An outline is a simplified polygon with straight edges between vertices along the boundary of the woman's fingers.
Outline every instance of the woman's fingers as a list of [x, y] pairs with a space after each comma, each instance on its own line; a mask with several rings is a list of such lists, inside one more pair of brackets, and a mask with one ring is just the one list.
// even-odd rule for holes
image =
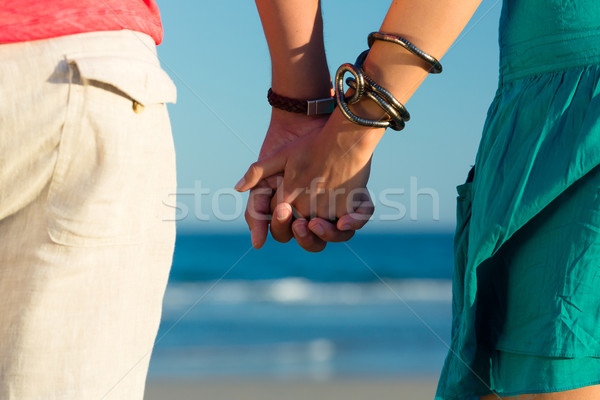
[[246, 191], [254, 187], [263, 179], [284, 171], [287, 160], [287, 152], [280, 150], [269, 156], [252, 164], [239, 182], [235, 185], [235, 189], [240, 192]]
[[314, 218], [309, 222], [308, 226], [311, 231], [321, 239], [327, 242], [342, 242], [347, 241], [353, 237], [356, 231], [353, 230], [341, 231], [337, 229], [336, 225], [330, 222], [320, 218]]
[[318, 237], [312, 233], [308, 227], [308, 220], [301, 218], [294, 221], [292, 225], [294, 236], [298, 244], [305, 250], [311, 252], [319, 252], [325, 249], [327, 242]]

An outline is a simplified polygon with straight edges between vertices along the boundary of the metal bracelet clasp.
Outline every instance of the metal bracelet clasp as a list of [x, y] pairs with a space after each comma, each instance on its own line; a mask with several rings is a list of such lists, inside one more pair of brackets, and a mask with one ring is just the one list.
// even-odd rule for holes
[[334, 98], [323, 98], [325, 99], [309, 100], [307, 102], [307, 115], [315, 115], [330, 114], [335, 110], [336, 103]]

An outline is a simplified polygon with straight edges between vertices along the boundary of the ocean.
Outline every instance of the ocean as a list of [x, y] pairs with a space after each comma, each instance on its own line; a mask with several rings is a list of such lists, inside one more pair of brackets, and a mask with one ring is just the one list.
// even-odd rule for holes
[[171, 274], [164, 301], [163, 316], [149, 370], [149, 378], [180, 378], [203, 379], [227, 378], [310, 379], [321, 380], [353, 377], [406, 378], [438, 375], [448, 349], [451, 317], [452, 234], [357, 234], [349, 243], [329, 244], [325, 251], [316, 254], [304, 252], [294, 241], [282, 245], [271, 240], [260, 250], [251, 249], [249, 233], [237, 234], [178, 235]]

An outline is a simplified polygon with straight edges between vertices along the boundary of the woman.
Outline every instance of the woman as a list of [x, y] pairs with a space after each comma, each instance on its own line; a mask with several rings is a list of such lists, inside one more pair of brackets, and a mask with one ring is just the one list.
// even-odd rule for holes
[[[598, 259], [600, 248], [600, 145], [600, 8], [595, 0], [505, 0], [500, 25], [500, 79], [498, 91], [489, 111], [474, 169], [459, 190], [454, 274], [452, 343], [439, 383], [436, 400], [509, 399], [561, 399], [600, 399], [600, 296], [596, 295], [600, 282]], [[288, 240], [292, 233], [285, 230], [292, 219], [291, 206], [311, 221], [298, 217], [291, 226], [297, 235], [296, 226], [307, 227], [316, 235], [312, 242], [323, 246], [324, 240], [344, 240], [343, 233], [361, 226], [347, 200], [351, 190], [366, 187], [371, 155], [384, 129], [356, 125], [339, 106], [323, 125], [298, 134], [297, 138], [260, 160], [251, 167], [236, 188], [246, 190], [281, 172], [284, 176], [272, 197], [274, 238]], [[290, 98], [319, 98], [327, 91], [318, 4], [303, 5], [303, 18], [287, 19], [286, 10], [295, 2], [257, 1], [273, 62], [273, 91]], [[469, 19], [480, 1], [422, 0], [394, 1], [379, 31], [401, 36], [437, 59], [443, 55]], [[404, 103], [424, 78], [431, 65], [393, 43], [375, 41], [363, 65], [364, 73]], [[376, 122], [386, 115], [379, 106], [367, 98], [349, 107], [353, 114]], [[286, 129], [298, 132], [298, 127], [316, 123], [307, 117], [299, 118]], [[261, 208], [250, 202], [251, 215], [264, 215], [267, 195], [263, 193]], [[321, 178], [318, 191], [295, 190], [309, 187], [314, 178]], [[277, 132], [269, 129], [265, 143], [276, 143]], [[339, 190], [343, 195], [331, 198], [332, 190]], [[339, 218], [335, 227], [325, 220]], [[273, 110], [273, 121], [278, 119], [279, 110]], [[248, 219], [252, 229], [256, 219]]]

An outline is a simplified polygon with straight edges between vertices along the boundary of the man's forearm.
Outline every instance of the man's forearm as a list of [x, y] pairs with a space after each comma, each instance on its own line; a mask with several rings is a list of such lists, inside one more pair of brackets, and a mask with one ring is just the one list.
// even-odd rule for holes
[[323, 40], [323, 25], [319, 0], [255, 0], [270, 51], [272, 67], [272, 85], [273, 91], [284, 96], [295, 98], [317, 98], [329, 96], [331, 87], [330, 74], [327, 65]]

